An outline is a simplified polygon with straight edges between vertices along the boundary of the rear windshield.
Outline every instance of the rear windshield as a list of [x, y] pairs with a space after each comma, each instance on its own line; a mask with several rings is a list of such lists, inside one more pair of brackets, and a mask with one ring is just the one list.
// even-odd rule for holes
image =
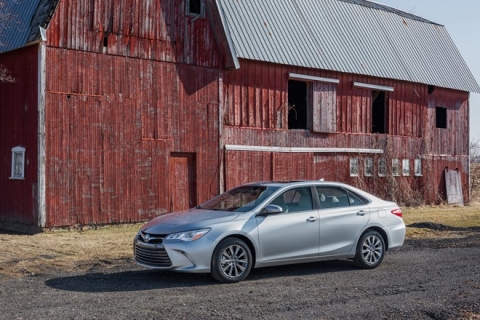
[[238, 212], [246, 212], [253, 209], [269, 196], [276, 191], [280, 187], [264, 186], [241, 186], [225, 192], [203, 204], [198, 208], [209, 210], [233, 211]]

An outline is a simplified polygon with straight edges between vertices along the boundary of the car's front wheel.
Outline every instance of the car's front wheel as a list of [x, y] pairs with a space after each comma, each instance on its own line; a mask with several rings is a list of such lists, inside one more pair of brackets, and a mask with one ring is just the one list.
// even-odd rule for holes
[[243, 241], [236, 238], [227, 238], [220, 242], [214, 252], [212, 257], [211, 274], [217, 281], [228, 283], [239, 282], [247, 277], [252, 267], [252, 256], [249, 246]]
[[376, 231], [370, 230], [363, 234], [359, 241], [357, 245], [356, 254], [354, 262], [358, 267], [367, 269], [371, 269], [375, 268], [380, 265], [384, 257], [385, 253], [385, 243], [383, 237]]

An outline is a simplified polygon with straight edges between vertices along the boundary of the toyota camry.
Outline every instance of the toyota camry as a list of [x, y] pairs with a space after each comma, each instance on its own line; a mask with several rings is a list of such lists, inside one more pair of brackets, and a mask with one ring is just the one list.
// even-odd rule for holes
[[145, 224], [134, 238], [134, 260], [144, 267], [181, 272], [210, 273], [219, 282], [237, 282], [246, 278], [252, 268], [298, 263], [342, 259], [351, 259], [356, 266], [367, 269], [373, 269], [380, 265], [387, 251], [403, 246], [406, 229], [402, 217], [402, 211], [396, 203], [382, 200], [368, 193], [348, 185], [334, 182], [312, 181], [295, 181], [291, 182], [261, 182], [242, 185], [219, 195], [201, 205], [189, 210], [162, 215]]

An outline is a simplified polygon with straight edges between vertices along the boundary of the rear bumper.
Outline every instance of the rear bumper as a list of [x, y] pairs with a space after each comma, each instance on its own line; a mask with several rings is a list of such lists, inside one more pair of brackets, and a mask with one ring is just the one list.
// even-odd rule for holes
[[400, 225], [391, 226], [387, 228], [389, 236], [389, 250], [401, 247], [403, 245], [405, 238], [406, 232], [406, 228], [404, 224], [398, 224]]

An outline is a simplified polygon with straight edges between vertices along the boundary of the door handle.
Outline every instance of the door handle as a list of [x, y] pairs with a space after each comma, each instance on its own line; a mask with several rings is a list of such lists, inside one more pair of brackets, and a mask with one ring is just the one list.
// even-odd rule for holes
[[366, 215], [368, 213], [366, 211], [362, 210], [358, 212], [357, 211], [357, 215], [362, 216]]
[[314, 222], [318, 220], [320, 218], [316, 217], [312, 217], [314, 216], [310, 217], [306, 220], [309, 222]]

